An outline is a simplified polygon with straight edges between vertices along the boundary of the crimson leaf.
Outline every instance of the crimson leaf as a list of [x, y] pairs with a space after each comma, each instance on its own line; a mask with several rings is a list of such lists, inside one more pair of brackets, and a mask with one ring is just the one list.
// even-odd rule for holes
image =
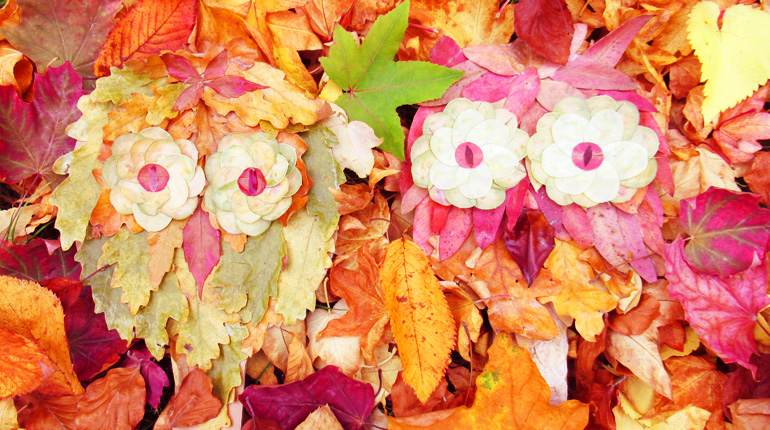
[[504, 238], [506, 248], [519, 266], [530, 285], [534, 279], [555, 245], [554, 230], [540, 211], [524, 210], [520, 214], [513, 229], [505, 229]]

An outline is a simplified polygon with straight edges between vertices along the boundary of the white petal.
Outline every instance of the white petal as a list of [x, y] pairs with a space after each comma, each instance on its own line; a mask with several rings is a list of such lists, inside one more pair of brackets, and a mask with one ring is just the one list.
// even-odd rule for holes
[[[459, 188], [455, 188], [453, 189], [444, 191], [443, 196], [449, 206], [450, 205], [460, 208], [468, 208], [473, 207], [475, 202], [473, 200], [469, 199], [463, 195]], [[433, 193], [431, 193], [431, 198], [435, 201], [440, 202], [435, 198]], [[439, 190], [434, 188], [431, 190]]]
[[527, 145], [529, 138], [528, 134], [522, 130], [518, 129], [512, 130], [514, 131], [509, 131], [509, 141], [505, 145], [505, 147], [512, 151], [518, 160], [525, 158], [527, 154]]
[[220, 210], [231, 211], [231, 201], [232, 197], [235, 192], [240, 192], [237, 183], [233, 182], [219, 188], [211, 188], [207, 189], [206, 194], [213, 192], [211, 200], [216, 208]]
[[534, 161], [530, 160], [528, 167], [528, 171], [530, 175], [530, 179], [538, 182], [541, 184], [545, 184], [550, 177], [543, 169], [541, 161]]
[[265, 174], [266, 186], [273, 186], [275, 185], [284, 178], [286, 174], [289, 167], [289, 163], [282, 155], [277, 156], [274, 164], [269, 172], [262, 172]]
[[425, 152], [430, 150], [430, 140], [433, 134], [424, 134], [414, 141], [410, 153], [410, 159], [413, 160]]
[[218, 188], [223, 186], [227, 184], [238, 180], [244, 169], [237, 167], [232, 167], [228, 168], [224, 168], [216, 171], [213, 175], [209, 175], [207, 179], [209, 180], [211, 186]]
[[198, 165], [190, 158], [182, 154], [171, 154], [158, 161], [158, 164], [164, 167], [167, 171], [170, 177], [175, 176], [181, 177], [186, 181], [192, 180]]
[[134, 210], [133, 212], [136, 222], [146, 230], [153, 232], [159, 231], [165, 228], [171, 222], [171, 217], [163, 213], [159, 213], [155, 215], [148, 215], [142, 212], [138, 205], [134, 205]]
[[616, 197], [619, 191], [620, 185], [620, 181], [614, 168], [608, 163], [603, 163], [596, 169], [594, 169], [595, 175], [594, 181], [588, 189], [583, 194], [594, 202], [601, 203], [609, 201]]
[[241, 145], [232, 145], [224, 151], [222, 153], [220, 161], [222, 168], [233, 167], [244, 169], [255, 166], [255, 158], [249, 150], [249, 149]]
[[512, 130], [518, 128], [518, 120], [516, 115], [506, 109], [495, 109], [495, 119], [503, 123], [507, 127]]
[[136, 167], [133, 162], [130, 154], [125, 154], [118, 157], [115, 163], [115, 171], [118, 177], [122, 179], [136, 179], [139, 170], [141, 169], [142, 165]]
[[266, 202], [260, 199], [259, 196], [252, 196], [254, 197], [249, 197], [245, 200], [248, 205], [249, 210], [253, 213], [260, 217], [261, 217], [271, 212], [275, 208], [275, 203]]
[[463, 112], [469, 110], [475, 110], [475, 104], [471, 101], [467, 99], [463, 98], [459, 98], [453, 100], [448, 103], [443, 112], [445, 114], [452, 118], [456, 118]]
[[507, 176], [500, 178], [494, 178], [494, 184], [499, 187], [503, 189], [507, 189], [511, 188], [515, 186], [527, 175], [526, 171], [520, 163], [517, 168], [513, 170], [513, 172]]
[[504, 191], [500, 189], [496, 188], [492, 188], [487, 194], [480, 198], [477, 198], [475, 202], [475, 206], [480, 209], [485, 210], [489, 210], [497, 208], [505, 202], [506, 195]]
[[[465, 137], [465, 141], [472, 142], [482, 147], [485, 145], [504, 145], [508, 142], [509, 133], [508, 128], [502, 123], [494, 119], [487, 119], [477, 124], [469, 131]], [[459, 142], [459, 144], [464, 142]]]
[[183, 154], [189, 157], [197, 162], [199, 153], [195, 145], [190, 141], [186, 139], [176, 139], [175, 142], [180, 148]]
[[495, 145], [486, 145], [481, 147], [483, 154], [483, 158], [482, 165], [486, 165], [494, 179], [501, 178], [509, 175], [520, 165], [519, 160], [514, 153], [504, 147]]
[[288, 210], [292, 202], [292, 198], [284, 198], [275, 205], [274, 205], [272, 210], [268, 213], [262, 216], [262, 218], [268, 221], [272, 221], [279, 218], [281, 216]]
[[203, 189], [205, 185], [205, 176], [202, 169], [198, 166], [196, 166], [195, 175], [194, 173], [193, 179], [189, 181], [188, 186], [188, 196], [198, 196]]
[[146, 148], [144, 155], [144, 163], [147, 164], [158, 163], [167, 156], [173, 154], [181, 154], [181, 150], [173, 140], [160, 140], [154, 142]]
[[168, 201], [165, 203], [164, 208], [173, 209], [177, 208], [184, 204], [188, 199], [190, 197], [188, 185], [181, 176], [171, 176], [164, 191], [168, 190], [170, 196]]
[[221, 169], [221, 160], [222, 152], [217, 152], [210, 155], [207, 159], [204, 168], [205, 175], [210, 178], [218, 171]]
[[269, 228], [271, 223], [270, 221], [260, 220], [252, 224], [247, 224], [240, 221], [239, 222], [236, 218], [235, 223], [239, 229], [239, 233], [242, 232], [250, 236], [257, 236], [261, 234]]
[[659, 148], [659, 140], [657, 134], [652, 129], [642, 126], [636, 128], [634, 133], [629, 140], [639, 144], [647, 150], [648, 158], [652, 158], [657, 152]]
[[637, 189], [645, 186], [649, 184], [653, 181], [655, 177], [657, 172], [658, 166], [657, 160], [653, 158], [654, 159], [650, 159], [646, 167], [642, 172], [637, 175], [633, 177], [622, 180], [621, 183], [622, 186]]
[[547, 131], [549, 134], [554, 124], [560, 115], [552, 112], [548, 112], [539, 119], [536, 125], [536, 132]]
[[262, 217], [252, 211], [247, 201], [250, 198], [241, 192], [235, 192], [232, 197], [231, 204], [232, 213], [235, 215], [236, 219], [246, 223], [252, 223], [257, 221]]
[[552, 134], [554, 142], [566, 153], [571, 153], [575, 145], [586, 140], [584, 137], [585, 131], [589, 123], [584, 117], [576, 114], [564, 114], [557, 119], [552, 128]]
[[649, 160], [647, 150], [640, 145], [629, 141], [621, 141], [607, 145], [602, 149], [604, 156], [604, 163], [610, 162], [617, 172], [621, 180], [633, 177], [644, 171], [647, 166]]
[[112, 156], [106, 160], [103, 166], [102, 171], [102, 178], [105, 184], [109, 188], [114, 188], [117, 183], [120, 179], [117, 173], [117, 163], [119, 156]]
[[289, 189], [285, 192], [287, 196], [291, 196], [295, 194], [299, 189], [302, 185], [302, 176], [299, 170], [294, 169], [287, 176], [285, 180]]
[[169, 133], [163, 129], [159, 127], [151, 127], [144, 129], [138, 133], [138, 134], [144, 138], [150, 138], [154, 140], [172, 140], [173, 142], [173, 137]]
[[222, 228], [229, 233], [234, 234], [238, 234], [242, 233], [241, 229], [238, 226], [235, 216], [232, 212], [220, 210], [216, 212], [217, 221]]
[[542, 155], [543, 151], [554, 143], [550, 130], [546, 130], [544, 131], [539, 131], [529, 138], [527, 144], [527, 156], [533, 160], [540, 160]]
[[618, 112], [610, 110], [602, 110], [594, 115], [586, 127], [585, 132], [583, 137], [585, 141], [592, 142], [602, 147], [607, 144], [622, 140], [623, 132], [623, 118]]
[[574, 203], [585, 208], [589, 208], [597, 205], [600, 202], [596, 202], [585, 196], [585, 194], [577, 194], [579, 195], [574, 195], [570, 196]]
[[428, 188], [430, 183], [429, 180], [429, 174], [431, 166], [436, 162], [436, 158], [431, 151], [426, 151], [416, 158], [412, 159], [411, 171], [413, 180], [416, 185], [423, 188]]
[[452, 130], [448, 128], [442, 128], [433, 135], [430, 140], [430, 145], [431, 151], [437, 159], [446, 165], [453, 166], [457, 166], [457, 163], [455, 159], [455, 147], [452, 143]]
[[197, 197], [192, 197], [187, 200], [184, 204], [174, 209], [164, 208], [162, 212], [174, 219], [180, 220], [188, 218], [194, 212], [198, 205], [198, 201]]
[[558, 204], [562, 206], [567, 206], [573, 202], [570, 196], [565, 193], [561, 192], [554, 184], [554, 178], [549, 178], [545, 183], [546, 188], [546, 192], [549, 198]]
[[234, 145], [241, 145], [246, 146], [249, 142], [249, 138], [241, 133], [231, 133], [221, 139], [218, 145], [218, 151], [222, 152]]
[[282, 181], [272, 187], [267, 187], [257, 196], [259, 200], [269, 203], [274, 204], [278, 202], [286, 196], [289, 189], [288, 181]]
[[451, 126], [454, 121], [454, 117], [451, 116], [444, 112], [440, 112], [435, 114], [429, 115], [425, 120], [423, 124], [423, 135], [429, 135], [434, 134], [438, 130], [442, 128], [451, 128]]
[[590, 117], [590, 111], [585, 100], [575, 97], [569, 97], [562, 100], [554, 106], [553, 112], [560, 114], [576, 114], [588, 120]]
[[120, 188], [112, 189], [110, 193], [110, 202], [118, 213], [126, 215], [132, 213], [133, 209], [133, 202], [123, 195]]
[[621, 185], [618, 195], [610, 202], [617, 203], [623, 203], [629, 201], [636, 193], [638, 189], [634, 188], [628, 188]]
[[626, 101], [620, 101], [617, 111], [623, 118], [624, 126], [622, 136], [620, 140], [629, 140], [634, 133], [637, 126], [638, 126], [640, 119], [640, 114], [637, 107], [633, 103]]
[[482, 164], [473, 169], [469, 169], [469, 178], [459, 186], [461, 193], [466, 197], [470, 199], [474, 199], [482, 197], [488, 193], [492, 187], [493, 181], [492, 175], [488, 167]]
[[580, 174], [583, 170], [574, 165], [571, 155], [566, 154], [556, 145], [551, 145], [542, 153], [542, 168], [547, 174], [553, 177], [572, 177]]
[[121, 155], [129, 153], [133, 144], [139, 140], [144, 138], [138, 134], [132, 133], [127, 133], [121, 135], [116, 138], [112, 145], [112, 155]]
[[476, 105], [475, 109], [480, 112], [485, 119], [492, 119], [496, 118], [496, 112], [494, 106], [490, 103], [482, 101], [479, 101], [474, 103]]
[[162, 190], [157, 192], [147, 192], [145, 199], [141, 201], [137, 202], [138, 205], [143, 212], [148, 215], [156, 215], [170, 199], [170, 191], [167, 187]]
[[606, 95], [600, 95], [598, 96], [592, 97], [585, 101], [591, 115], [595, 115], [599, 111], [607, 109], [615, 111], [619, 108], [618, 104], [615, 100], [610, 97]]
[[455, 120], [452, 127], [452, 141], [456, 146], [468, 140], [466, 137], [469, 131], [477, 124], [485, 120], [484, 116], [476, 110], [468, 110], [461, 113]]
[[277, 142], [260, 140], [250, 145], [249, 148], [254, 158], [254, 164], [250, 167], [255, 167], [266, 173], [271, 170], [275, 161], [278, 150]]
[[568, 194], [579, 194], [584, 192], [593, 184], [596, 175], [594, 170], [590, 171], [583, 171], [578, 175], [566, 178], [554, 178], [554, 184], [561, 192]]
[[431, 166], [429, 175], [430, 183], [439, 188], [445, 190], [455, 188], [466, 181], [470, 175], [469, 169], [465, 169], [455, 166], [448, 166], [438, 161]]

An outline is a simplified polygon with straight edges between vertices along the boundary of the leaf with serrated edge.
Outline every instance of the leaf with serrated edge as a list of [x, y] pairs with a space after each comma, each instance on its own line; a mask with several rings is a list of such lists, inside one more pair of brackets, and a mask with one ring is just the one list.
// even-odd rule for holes
[[462, 76], [461, 72], [430, 63], [418, 62], [392, 62], [393, 58], [397, 52], [407, 26], [410, 2], [406, 1], [387, 14], [378, 18], [360, 48], [356, 44], [354, 37], [339, 26], [335, 27], [334, 36], [335, 45], [330, 49], [328, 57], [319, 60], [333, 81], [345, 91], [335, 102], [348, 113], [349, 121], [360, 120], [370, 125], [378, 136], [385, 139], [381, 148], [396, 155], [400, 160], [404, 160], [404, 137], [399, 118], [395, 111], [398, 106], [417, 103], [441, 97], [448, 87]]
[[147, 305], [139, 310], [135, 317], [136, 336], [143, 339], [147, 348], [157, 360], [161, 360], [165, 354], [169, 339], [166, 327], [167, 322], [170, 318], [180, 322], [186, 319], [188, 313], [187, 302], [180, 289], [175, 273], [167, 273], [164, 277], [157, 290], [153, 292]]
[[121, 288], [123, 292], [120, 301], [128, 304], [132, 315], [136, 315], [140, 307], [147, 305], [149, 301], [152, 288], [150, 281], [149, 264], [150, 256], [148, 252], [147, 232], [132, 233], [125, 226], [103, 246], [104, 254], [99, 258], [98, 267], [117, 263], [112, 278], [112, 288]]
[[307, 205], [307, 210], [309, 214], [318, 216], [321, 222], [324, 237], [330, 237], [337, 228], [340, 216], [338, 209], [338, 204], [329, 188], [339, 190], [339, 185], [345, 182], [345, 177], [339, 165], [334, 158], [329, 148], [339, 142], [336, 137], [325, 125], [313, 125], [308, 131], [299, 135], [307, 144], [307, 150], [302, 157], [306, 164], [308, 174], [313, 180], [313, 186], [310, 190]]
[[443, 377], [449, 362], [451, 352], [455, 345], [455, 328], [454, 319], [429, 262], [419, 246], [413, 242], [400, 239], [393, 242], [388, 246], [380, 274], [380, 278], [394, 336], [399, 349], [404, 369], [403, 377], [405, 382], [412, 387], [420, 401], [425, 402]]
[[334, 251], [334, 240], [330, 237], [324, 238], [321, 222], [317, 216], [310, 215], [304, 210], [299, 210], [290, 219], [288, 224], [283, 231], [287, 249], [288, 266], [279, 274], [276, 311], [284, 315], [286, 325], [294, 324], [299, 319], [304, 318], [306, 310], [313, 310], [315, 303], [315, 291], [323, 280], [326, 274], [326, 269], [331, 267], [332, 261], [328, 254]]

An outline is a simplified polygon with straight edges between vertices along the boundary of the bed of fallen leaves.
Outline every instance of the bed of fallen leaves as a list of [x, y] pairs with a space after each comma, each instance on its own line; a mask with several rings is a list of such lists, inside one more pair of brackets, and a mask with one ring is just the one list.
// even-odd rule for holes
[[[753, 429], [770, 427], [770, 339], [767, 244], [770, 237], [770, 116], [767, 106], [770, 71], [770, 19], [765, 2], [730, 0], [521, 0], [517, 2], [411, 0], [0, 0], [0, 394], [0, 429], [56, 430], [95, 429], [552, 429]], [[422, 133], [424, 119], [458, 97], [493, 103], [517, 116], [520, 129], [532, 136], [540, 118], [566, 97], [588, 98], [599, 94], [632, 103], [659, 141], [656, 178], [623, 203], [560, 206], [527, 177], [508, 191], [504, 205], [488, 210], [442, 206], [411, 180], [409, 150]], [[156, 221], [116, 211], [106, 171], [116, 138], [150, 129], [190, 142], [201, 169], [226, 135], [267, 133], [287, 148], [303, 181], [282, 215], [256, 236], [231, 232], [203, 197], [188, 218]], [[239, 187], [258, 187], [254, 176]]]

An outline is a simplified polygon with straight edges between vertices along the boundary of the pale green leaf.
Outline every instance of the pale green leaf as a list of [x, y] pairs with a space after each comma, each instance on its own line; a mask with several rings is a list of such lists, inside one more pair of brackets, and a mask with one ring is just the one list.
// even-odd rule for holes
[[396, 63], [393, 59], [397, 52], [407, 27], [410, 1], [406, 1], [387, 14], [378, 18], [359, 49], [353, 36], [337, 25], [333, 39], [335, 43], [330, 49], [328, 57], [319, 59], [331, 79], [345, 91], [335, 102], [348, 113], [349, 121], [360, 120], [370, 125], [378, 136], [384, 138], [383, 149], [392, 153], [400, 159], [404, 159], [404, 136], [399, 117], [395, 110], [399, 106], [440, 98], [450, 85], [459, 80], [463, 72], [430, 63], [412, 61]]
[[233, 388], [238, 386], [242, 383], [239, 363], [248, 357], [241, 350], [242, 341], [248, 336], [248, 329], [242, 325], [234, 325], [228, 327], [231, 332], [229, 344], [220, 346], [221, 351], [219, 357], [213, 361], [212, 368], [206, 373], [211, 377], [213, 385], [213, 394], [219, 398], [225, 406], [228, 402], [228, 398]]
[[167, 321], [171, 319], [182, 322], [187, 316], [187, 302], [185, 297], [182, 293], [175, 273], [167, 273], [160, 284], [158, 290], [152, 293], [148, 305], [140, 309], [135, 318], [136, 330], [136, 336], [143, 339], [147, 348], [157, 360], [162, 359], [165, 354], [169, 339], [166, 327]]
[[104, 253], [99, 259], [98, 266], [102, 266], [117, 263], [112, 278], [112, 288], [122, 288], [123, 293], [120, 299], [121, 303], [127, 303], [132, 314], [136, 315], [140, 307], [147, 305], [150, 298], [150, 293], [153, 289], [150, 280], [149, 264], [150, 258], [148, 251], [147, 232], [132, 233], [124, 225], [117, 234], [104, 245], [103, 249]]
[[310, 215], [306, 211], [300, 210], [291, 217], [288, 224], [284, 229], [284, 236], [287, 248], [288, 265], [280, 274], [278, 280], [278, 292], [276, 310], [284, 316], [286, 325], [290, 325], [305, 317], [305, 311], [314, 309], [315, 301], [315, 291], [325, 277], [327, 268], [331, 267], [332, 261], [328, 254], [334, 251], [334, 242], [332, 238], [324, 238], [321, 222], [317, 216]]
[[340, 217], [338, 209], [338, 204], [330, 190], [331, 188], [339, 190], [339, 185], [345, 182], [345, 175], [329, 149], [339, 143], [337, 137], [324, 124], [316, 124], [306, 132], [299, 134], [307, 144], [307, 150], [302, 158], [306, 165], [308, 175], [313, 179], [313, 185], [309, 192], [309, 196], [307, 204], [307, 210], [310, 215], [318, 215], [324, 237], [328, 238], [336, 231]]

